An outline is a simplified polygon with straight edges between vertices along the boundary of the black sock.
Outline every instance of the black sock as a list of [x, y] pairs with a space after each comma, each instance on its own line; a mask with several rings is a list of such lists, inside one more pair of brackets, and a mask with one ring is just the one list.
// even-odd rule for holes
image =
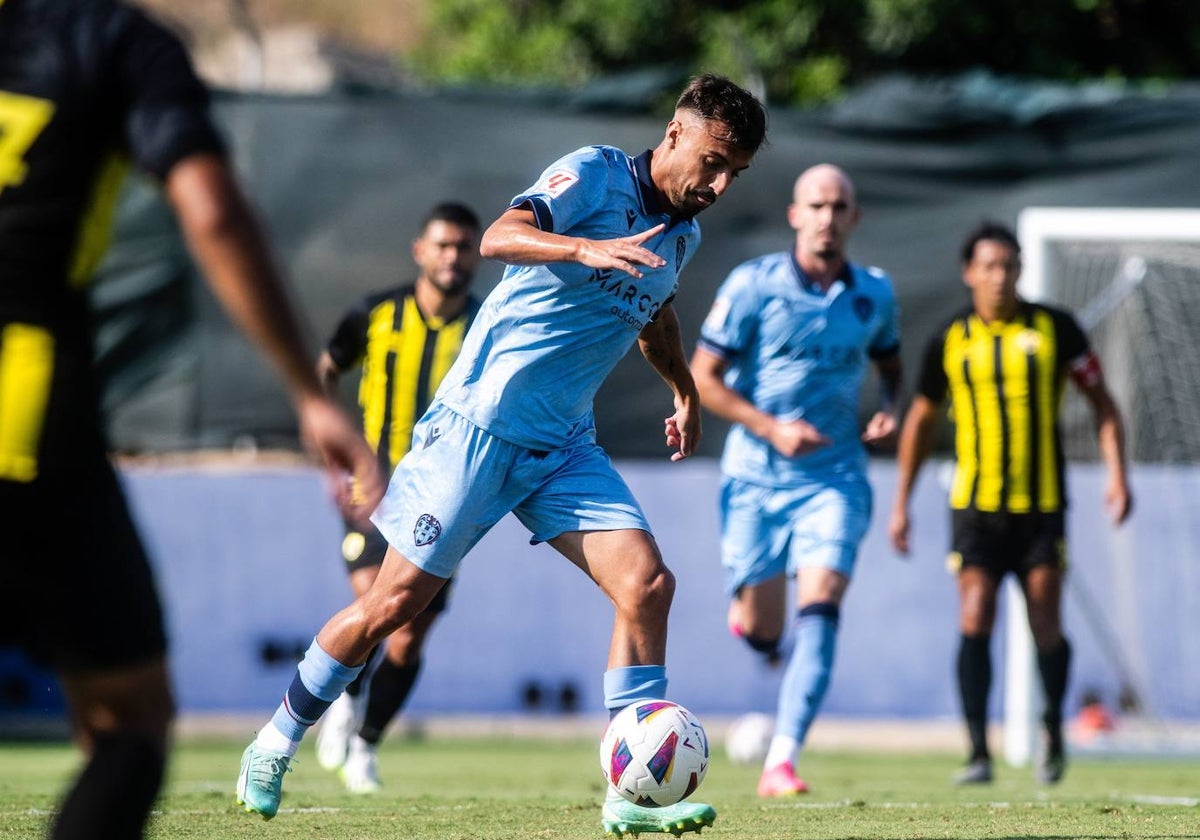
[[148, 814], [156, 799], [164, 775], [165, 754], [161, 745], [149, 737], [129, 734], [104, 734], [96, 737], [92, 756], [64, 801], [50, 834], [51, 840], [87, 840], [92, 837], [108, 840], [140, 840]]
[[1043, 718], [1048, 737], [1048, 749], [1051, 756], [1061, 755], [1063, 751], [1062, 718], [1062, 708], [1067, 688], [1071, 650], [1069, 643], [1065, 637], [1056, 648], [1046, 652], [1038, 651], [1037, 662], [1045, 694], [1046, 707]]
[[373, 660], [380, 651], [380, 647], [378, 644], [368, 655], [365, 661], [364, 666], [351, 683], [346, 686], [345, 693], [351, 697], [357, 697], [362, 692], [363, 686], [369, 682], [370, 674], [373, 673], [372, 668]]
[[960, 642], [957, 664], [957, 671], [962, 707], [971, 743], [971, 760], [988, 759], [990, 755], [987, 744], [987, 710], [992, 674], [992, 666], [990, 656], [990, 635], [972, 636], [962, 635]]
[[367, 704], [363, 722], [358, 733], [363, 740], [372, 745], [379, 743], [388, 725], [403, 706], [415, 683], [421, 667], [420, 658], [410, 665], [398, 666], [385, 656], [381, 660], [373, 675], [369, 684]]

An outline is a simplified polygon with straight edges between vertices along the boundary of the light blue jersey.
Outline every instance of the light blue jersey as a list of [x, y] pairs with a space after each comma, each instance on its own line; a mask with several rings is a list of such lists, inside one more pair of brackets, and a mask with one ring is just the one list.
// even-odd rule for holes
[[501, 281], [483, 303], [456, 361], [442, 383], [436, 399], [494, 436], [532, 450], [558, 449], [594, 432], [593, 399], [601, 383], [630, 348], [639, 333], [675, 295], [679, 274], [700, 244], [700, 230], [695, 220], [673, 220], [660, 204], [649, 175], [650, 151], [635, 158], [608, 145], [579, 149], [549, 166], [531, 188], [513, 198], [510, 207], [526, 206], [533, 211], [541, 230], [603, 241], [636, 234], [665, 222], [669, 227], [643, 245], [666, 260], [662, 269], [643, 268], [640, 280], [618, 271], [593, 269], [574, 262], [531, 266], [508, 266]]
[[754, 259], [735, 268], [723, 283], [702, 328], [700, 345], [727, 361], [726, 384], [762, 410], [784, 420], [803, 419], [832, 440], [832, 444], [798, 457], [786, 458], [740, 424], [731, 428], [722, 457], [722, 472], [731, 478], [766, 487], [790, 487], [865, 474], [866, 460], [858, 418], [859, 395], [869, 359], [894, 355], [899, 349], [897, 309], [890, 279], [880, 269], [849, 266], [824, 294], [809, 283], [790, 252], [781, 252]]

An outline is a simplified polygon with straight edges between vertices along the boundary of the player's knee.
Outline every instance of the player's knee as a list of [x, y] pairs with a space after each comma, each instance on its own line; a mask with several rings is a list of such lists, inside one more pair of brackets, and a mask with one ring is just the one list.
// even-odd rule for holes
[[176, 709], [164, 663], [157, 663], [105, 676], [103, 686], [93, 680], [68, 678], [70, 700], [81, 744], [92, 745], [100, 738], [111, 736], [140, 738], [165, 744]]
[[417, 592], [406, 588], [400, 588], [365, 598], [360, 600], [360, 619], [364, 635], [375, 643], [381, 642], [402, 627], [423, 609], [424, 603]]
[[963, 634], [973, 636], [990, 634], [993, 628], [995, 616], [995, 604], [984, 598], [965, 598], [962, 602], [960, 608], [960, 627]]
[[664, 565], [660, 563], [649, 579], [641, 594], [643, 602], [647, 607], [658, 610], [666, 610], [673, 601], [676, 585], [675, 575]]
[[663, 563], [658, 563], [654, 568], [627, 576], [620, 589], [615, 595], [618, 605], [624, 604], [634, 612], [641, 613], [649, 611], [665, 614], [673, 600], [676, 584], [675, 576]]

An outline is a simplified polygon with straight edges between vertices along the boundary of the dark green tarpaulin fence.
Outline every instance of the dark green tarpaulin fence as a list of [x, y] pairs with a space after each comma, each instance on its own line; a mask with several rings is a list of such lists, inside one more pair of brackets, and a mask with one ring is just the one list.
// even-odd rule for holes
[[[795, 176], [810, 164], [829, 160], [847, 169], [857, 183], [864, 216], [851, 245], [851, 258], [888, 269], [900, 295], [905, 362], [911, 372], [928, 331], [966, 301], [957, 266], [957, 246], [968, 229], [985, 216], [1012, 223], [1026, 206], [1189, 207], [1200, 199], [1200, 95], [1184, 89], [1157, 96], [1116, 90], [1019, 85], [971, 76], [941, 81], [883, 80], [829, 109], [807, 112], [772, 111], [768, 147], [717, 206], [703, 215], [704, 245], [682, 281], [677, 302], [689, 351], [718, 284], [737, 262], [791, 245], [784, 212]], [[618, 111], [586, 111], [530, 101], [398, 94], [366, 97], [289, 98], [220, 96], [216, 111], [232, 146], [235, 161], [266, 220], [313, 331], [314, 350], [349, 304], [367, 291], [412, 278], [409, 244], [423, 211], [439, 199], [464, 199], [489, 221], [553, 159], [582, 145], [611, 144], [635, 152], [658, 144], [666, 118]], [[115, 241], [94, 290], [101, 323], [99, 337], [113, 444], [125, 451], [159, 451], [235, 445], [293, 446], [296, 434], [290, 409], [270, 372], [228, 323], [191, 270], [157, 193], [141, 182], [123, 198]], [[601, 441], [618, 457], [662, 456], [661, 419], [669, 413], [668, 392], [634, 350], [597, 397]], [[710, 417], [703, 453], [718, 453], [723, 427]], [[478, 284], [483, 291], [499, 280], [500, 266], [485, 263]]]

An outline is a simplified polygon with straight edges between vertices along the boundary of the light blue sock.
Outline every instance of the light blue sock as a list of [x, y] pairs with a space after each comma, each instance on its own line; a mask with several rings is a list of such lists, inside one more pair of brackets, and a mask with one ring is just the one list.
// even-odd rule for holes
[[603, 684], [605, 705], [612, 717], [632, 702], [639, 699], [665, 699], [668, 682], [664, 665], [640, 665], [613, 669], [604, 673]]
[[835, 653], [839, 614], [838, 605], [826, 602], [807, 605], [798, 612], [795, 642], [781, 683], [776, 723], [776, 734], [795, 738], [799, 744], [803, 744], [808, 730], [819, 710], [829, 684]]
[[323, 650], [315, 639], [298, 665], [296, 675], [283, 700], [272, 718], [272, 723], [278, 731], [292, 741], [299, 741], [303, 736], [362, 669], [362, 665], [351, 667], [340, 663]]

